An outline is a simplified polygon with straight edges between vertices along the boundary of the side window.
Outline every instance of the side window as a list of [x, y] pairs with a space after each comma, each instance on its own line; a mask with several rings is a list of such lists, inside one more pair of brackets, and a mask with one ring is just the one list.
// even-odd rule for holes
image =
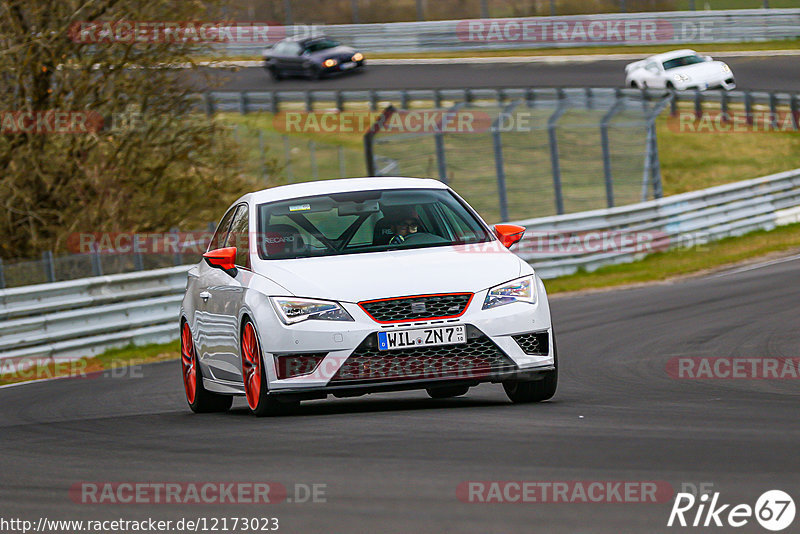
[[208, 251], [218, 249], [224, 247], [231, 221], [236, 211], [235, 207], [229, 210], [222, 218], [209, 244]]
[[302, 51], [301, 47], [298, 43], [290, 42], [291, 43], [286, 43], [287, 47], [284, 53], [286, 55], [293, 56], [297, 56], [301, 55]]
[[653, 62], [647, 64], [645, 68], [649, 71], [653, 73], [658, 73], [660, 69], [659, 68], [657, 64]]
[[238, 207], [225, 243], [225, 247], [236, 247], [237, 249], [235, 264], [246, 269], [250, 269], [249, 244], [249, 220], [247, 204], [243, 204]]

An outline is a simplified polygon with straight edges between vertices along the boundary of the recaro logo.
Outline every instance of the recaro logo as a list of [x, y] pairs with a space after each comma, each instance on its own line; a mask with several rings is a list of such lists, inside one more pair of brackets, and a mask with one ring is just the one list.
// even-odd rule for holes
[[[720, 493], [716, 492], [711, 496], [704, 494], [697, 498], [692, 493], [677, 493], [667, 524], [668, 527], [677, 526], [707, 527], [712, 526], [720, 527], [727, 526], [738, 528], [747, 524], [755, 517], [756, 521], [765, 529], [776, 532], [784, 530], [791, 525], [795, 517], [796, 509], [792, 497], [780, 490], [771, 490], [762, 494], [757, 500], [754, 507], [747, 504], [719, 504]], [[696, 511], [691, 513], [696, 504]]]

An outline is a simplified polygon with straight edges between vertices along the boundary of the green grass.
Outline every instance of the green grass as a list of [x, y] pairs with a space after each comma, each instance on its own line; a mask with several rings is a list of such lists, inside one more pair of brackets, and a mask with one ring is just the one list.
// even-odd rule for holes
[[545, 281], [548, 293], [559, 293], [592, 289], [606, 288], [666, 280], [672, 278], [703, 272], [771, 254], [794, 252], [800, 252], [800, 224], [792, 224], [769, 231], [757, 231], [738, 237], [732, 237], [687, 249], [679, 249], [652, 254], [637, 262], [607, 266], [590, 273], [582, 272], [571, 275]]
[[126, 369], [143, 364], [176, 359], [180, 357], [180, 344], [178, 340], [165, 344], [153, 344], [141, 346], [130, 345], [122, 348], [110, 349], [96, 356], [85, 358], [71, 362], [56, 362], [44, 360], [31, 367], [13, 371], [7, 366], [0, 367], [0, 385], [4, 385], [34, 380], [64, 377], [79, 379], [106, 371], [123, 373], [122, 369]]

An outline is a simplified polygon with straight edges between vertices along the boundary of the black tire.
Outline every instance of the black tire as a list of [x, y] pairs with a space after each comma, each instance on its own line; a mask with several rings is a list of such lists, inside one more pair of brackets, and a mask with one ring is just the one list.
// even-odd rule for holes
[[434, 399], [442, 399], [461, 396], [466, 394], [469, 390], [469, 386], [446, 386], [442, 387], [428, 388], [426, 390], [429, 396]]
[[274, 66], [270, 66], [266, 68], [269, 72], [272, 78], [275, 82], [279, 82], [280, 81], [284, 78], [282, 74], [278, 69], [278, 68]]
[[[240, 351], [242, 359], [242, 371], [248, 405], [252, 414], [258, 417], [283, 415], [290, 413], [299, 405], [299, 401], [287, 402], [282, 402], [269, 395], [260, 344], [254, 323], [247, 317], [242, 327], [240, 339]], [[248, 375], [245, 370], [252, 368], [252, 364], [248, 365], [249, 362], [257, 362], [257, 368], [252, 372], [258, 372], [260, 376], [257, 387], [248, 388]], [[252, 328], [253, 335], [252, 340], [246, 346], [245, 337], [249, 328]]]
[[666, 89], [669, 91], [674, 91], [675, 89], [673, 84], [671, 81], [667, 81], [666, 85]]
[[[187, 402], [191, 410], [195, 413], [205, 413], [224, 412], [229, 410], [233, 401], [233, 397], [229, 395], [222, 395], [210, 392], [204, 388], [202, 377], [202, 373], [192, 339], [188, 324], [184, 321], [181, 327], [182, 331], [181, 341], [182, 375], [184, 382], [186, 392]], [[187, 357], [191, 359], [191, 363], [194, 367], [194, 374], [191, 376], [194, 381], [194, 399], [192, 400], [187, 383]], [[189, 345], [188, 349], [184, 346], [187, 340], [183, 334], [184, 330], [189, 332]]]
[[513, 403], [517, 404], [539, 402], [547, 400], [551, 398], [555, 395], [557, 389], [558, 375], [558, 363], [557, 348], [555, 334], [553, 334], [554, 362], [554, 370], [543, 373], [543, 377], [537, 380], [529, 381], [511, 381], [503, 382], [503, 386], [507, 396]]

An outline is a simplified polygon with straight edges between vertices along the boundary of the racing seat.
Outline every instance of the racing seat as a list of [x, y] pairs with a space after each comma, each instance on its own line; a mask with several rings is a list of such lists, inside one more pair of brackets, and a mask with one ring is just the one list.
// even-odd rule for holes
[[259, 238], [259, 246], [261, 247], [262, 255], [267, 258], [275, 256], [279, 257], [286, 256], [295, 256], [305, 251], [306, 247], [304, 240], [299, 230], [291, 225], [283, 224], [267, 225]]
[[372, 245], [385, 245], [389, 243], [394, 234], [392, 233], [391, 226], [391, 222], [388, 217], [384, 217], [376, 222], [373, 233], [373, 238]]

